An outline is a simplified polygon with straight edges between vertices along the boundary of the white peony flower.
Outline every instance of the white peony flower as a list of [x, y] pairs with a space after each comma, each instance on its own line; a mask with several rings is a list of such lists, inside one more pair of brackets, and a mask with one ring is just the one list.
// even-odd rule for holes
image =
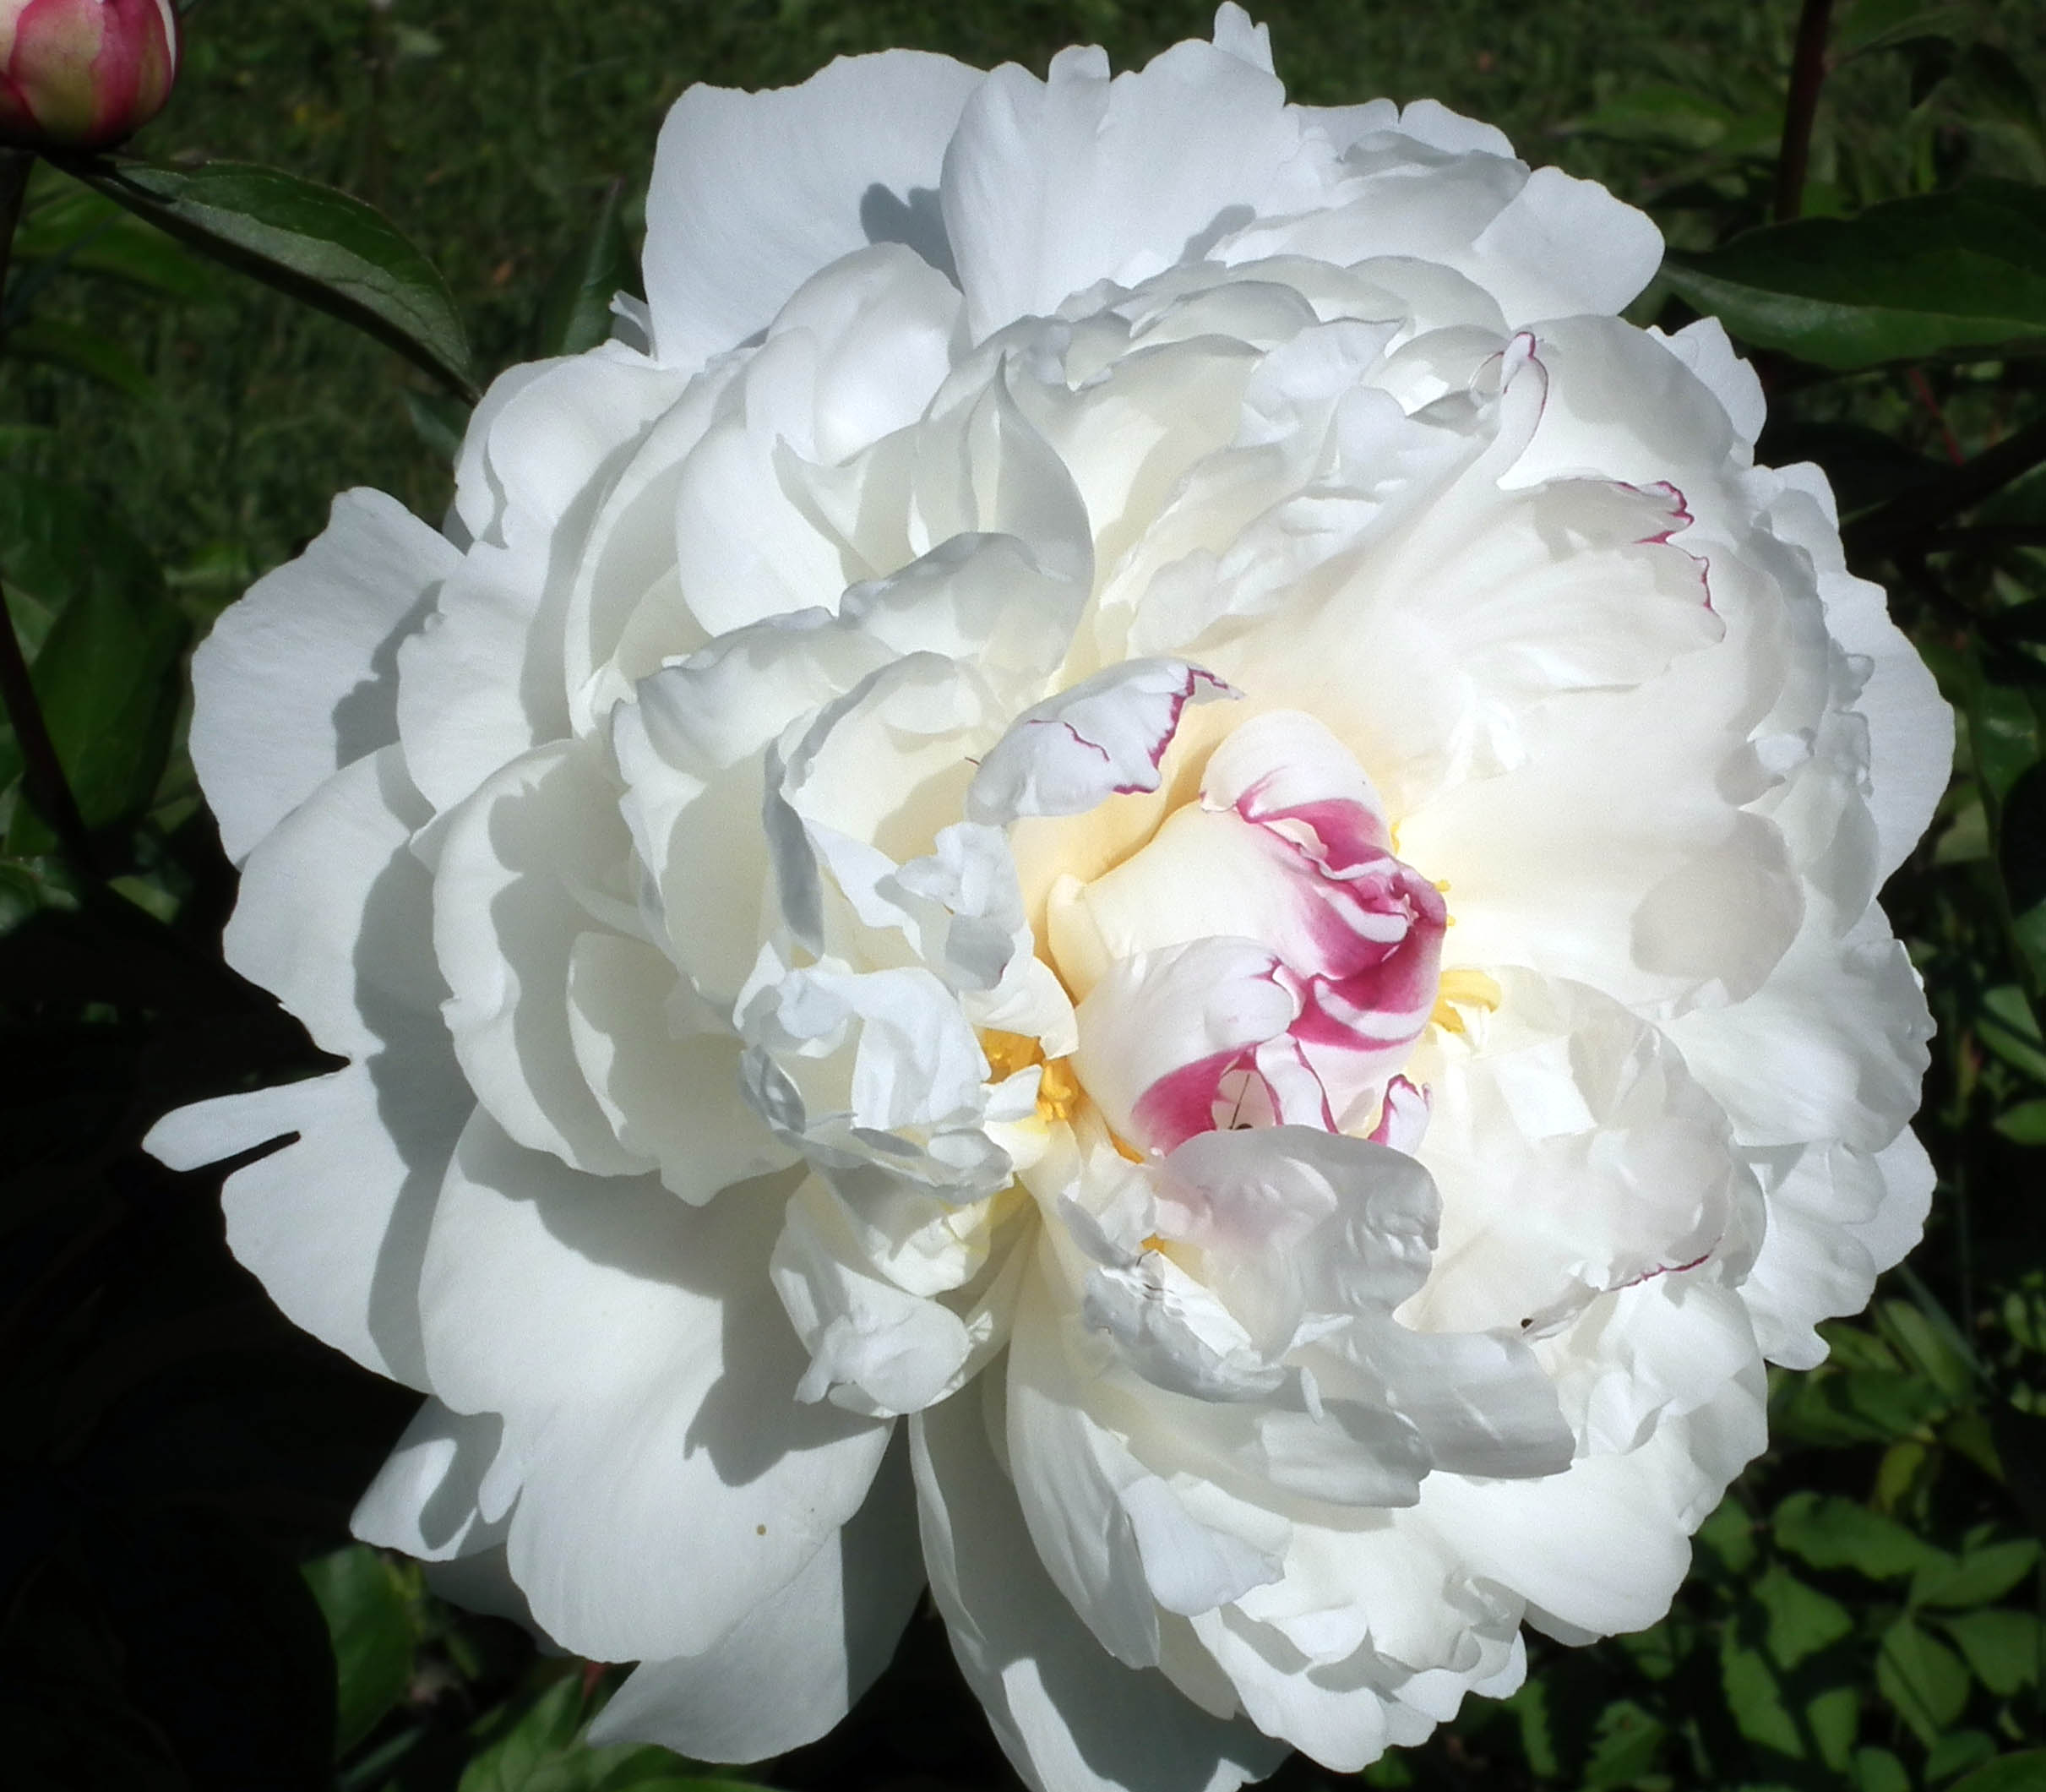
[[1926, 823], [1949, 766], [1949, 718], [1874, 587], [1847, 575], [1821, 475], [1752, 464], [1762, 395], [1713, 323], [1665, 336], [1619, 320], [1661, 253], [1644, 217], [1434, 105], [1287, 106], [1260, 29], [1224, 5], [1215, 33], [1112, 81], [1097, 50], [1064, 52], [1045, 79], [904, 52], [842, 61], [787, 92], [688, 92], [664, 128], [649, 205], [647, 300], [602, 350], [506, 374], [473, 419], [444, 534], [372, 492], [343, 496], [324, 536], [228, 613], [197, 660], [193, 754], [244, 883], [226, 949], [349, 1067], [171, 1115], [153, 1148], [186, 1166], [298, 1135], [228, 1181], [232, 1245], [301, 1325], [431, 1397], [356, 1516], [361, 1535], [445, 1564], [451, 1587], [596, 1659], [643, 1661], [598, 1726], [716, 1760], [768, 1757], [823, 1732], [883, 1664], [926, 1577], [1003, 1746], [1037, 1786], [1208, 1792], [1266, 1772], [1290, 1745], [1349, 1770], [1523, 1675], [1522, 1623], [1574, 1640], [1654, 1622], [1685, 1571], [1689, 1535], [1764, 1442], [1764, 1360], [1803, 1367], [1918, 1234], [1933, 1179], [1909, 1130], [1930, 1024], [1874, 895]]

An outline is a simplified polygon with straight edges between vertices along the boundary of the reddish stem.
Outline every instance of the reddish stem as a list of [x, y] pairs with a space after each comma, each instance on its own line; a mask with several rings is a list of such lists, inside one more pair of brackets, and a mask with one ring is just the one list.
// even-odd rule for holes
[[1956, 466], [1965, 465], [1966, 457], [1956, 435], [1945, 418], [1941, 406], [1922, 368], [1912, 367], [1907, 370], [1907, 379], [1918, 401], [1934, 420], [1940, 433], [1944, 447], [1951, 462]]
[[1773, 215], [1777, 222], [1790, 221], [1800, 215], [1818, 101], [1827, 70], [1826, 55], [1832, 0], [1804, 0], [1798, 21], [1777, 172]]

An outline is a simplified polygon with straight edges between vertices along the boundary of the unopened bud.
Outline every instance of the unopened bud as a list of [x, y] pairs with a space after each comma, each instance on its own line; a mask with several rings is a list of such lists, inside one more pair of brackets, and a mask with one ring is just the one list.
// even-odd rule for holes
[[179, 63], [181, 32], [171, 0], [0, 0], [0, 142], [31, 149], [97, 150], [122, 141], [161, 112], [172, 89]]

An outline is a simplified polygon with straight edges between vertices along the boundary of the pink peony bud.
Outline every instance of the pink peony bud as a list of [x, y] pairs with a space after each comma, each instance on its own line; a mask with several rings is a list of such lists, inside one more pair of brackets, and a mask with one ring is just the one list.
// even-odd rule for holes
[[94, 150], [108, 147], [127, 138], [161, 112], [174, 84], [180, 57], [180, 29], [171, 0], [0, 0], [0, 142], [35, 149]]

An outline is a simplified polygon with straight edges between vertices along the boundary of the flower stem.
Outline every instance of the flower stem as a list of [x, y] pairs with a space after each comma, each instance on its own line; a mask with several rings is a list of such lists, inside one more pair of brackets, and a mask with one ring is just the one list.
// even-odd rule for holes
[[1788, 221], [1799, 215], [1809, 164], [1810, 144], [1820, 94], [1827, 71], [1826, 56], [1832, 0], [1804, 0], [1798, 26], [1777, 172], [1773, 211], [1776, 222]]
[[[35, 810], [56, 834], [66, 856], [82, 875], [96, 878], [98, 867], [90, 836], [48, 732], [6, 600], [4, 586], [0, 584], [0, 700], [14, 732], [22, 758], [24, 791]], [[35, 159], [31, 151], [0, 149], [0, 297], [3, 297], [13, 245]]]

